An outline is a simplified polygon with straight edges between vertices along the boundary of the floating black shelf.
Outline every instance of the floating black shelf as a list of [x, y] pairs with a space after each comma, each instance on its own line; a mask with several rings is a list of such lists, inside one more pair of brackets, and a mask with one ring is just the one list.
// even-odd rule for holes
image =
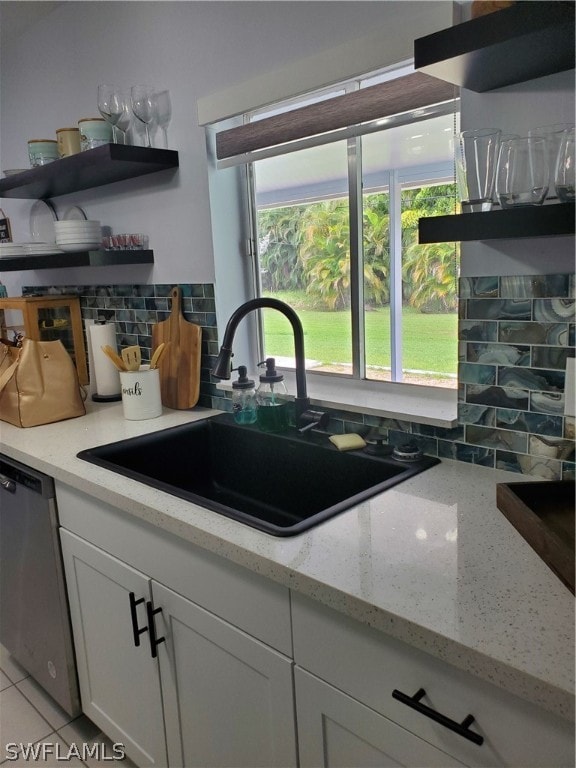
[[0, 259], [0, 272], [11, 271], [35, 270], [57, 268], [65, 268], [89, 266], [117, 266], [125, 264], [154, 264], [153, 250], [92, 250], [91, 251], [60, 253], [9, 257]]
[[416, 40], [414, 44], [415, 67], [422, 72], [473, 91], [482, 92], [575, 68], [575, 2], [548, 2], [518, 2], [510, 7], [463, 23]]
[[566, 235], [575, 234], [575, 206], [572, 202], [534, 207], [523, 207], [485, 212], [428, 217], [419, 219], [419, 244], [442, 242], [469, 241]]
[[9, 198], [46, 199], [108, 184], [160, 171], [177, 168], [179, 164], [178, 152], [173, 150], [140, 147], [128, 145], [107, 144], [53, 162], [47, 165], [33, 168], [0, 180], [0, 197]]

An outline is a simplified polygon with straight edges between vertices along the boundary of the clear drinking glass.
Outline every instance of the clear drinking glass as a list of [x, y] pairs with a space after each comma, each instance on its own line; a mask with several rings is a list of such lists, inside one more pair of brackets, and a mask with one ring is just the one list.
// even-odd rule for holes
[[98, 108], [103, 118], [112, 125], [112, 130], [113, 142], [118, 143], [117, 123], [121, 117], [124, 108], [122, 95], [120, 89], [115, 85], [102, 84], [98, 86]]
[[491, 208], [501, 131], [496, 128], [463, 131], [455, 138], [455, 150], [456, 178], [463, 212], [489, 211]]
[[131, 88], [131, 105], [134, 116], [144, 125], [146, 133], [146, 147], [152, 147], [150, 135], [150, 126], [154, 121], [156, 117], [156, 109], [154, 95], [154, 87], [143, 85], [136, 85]]
[[501, 205], [505, 209], [522, 206], [537, 206], [543, 203], [547, 193], [549, 181], [548, 150], [546, 140], [541, 137], [524, 137], [511, 139], [502, 142], [499, 151], [496, 181], [496, 193]]
[[574, 202], [576, 195], [575, 189], [576, 185], [575, 174], [575, 129], [572, 127], [562, 133], [558, 154], [555, 172], [555, 185], [557, 196], [561, 202]]
[[554, 182], [557, 161], [560, 144], [565, 131], [575, 127], [573, 123], [558, 123], [537, 127], [529, 130], [528, 137], [540, 137], [545, 139], [547, 148], [546, 152], [550, 179], [548, 194], [549, 197], [556, 197], [557, 193]]
[[167, 128], [171, 120], [172, 112], [170, 94], [168, 90], [158, 91], [155, 95], [156, 113], [156, 121], [158, 126], [162, 129], [163, 137], [163, 144], [164, 148], [168, 149], [168, 143]]

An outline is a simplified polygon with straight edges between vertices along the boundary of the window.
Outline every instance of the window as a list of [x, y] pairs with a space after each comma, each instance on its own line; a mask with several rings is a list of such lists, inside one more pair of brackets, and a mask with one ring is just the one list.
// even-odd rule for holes
[[[417, 245], [417, 221], [420, 216], [453, 213], [456, 207], [451, 139], [457, 127], [453, 104], [447, 113], [345, 139], [312, 145], [252, 162], [253, 191], [253, 217], [257, 231], [256, 266], [258, 292], [284, 300], [296, 309], [304, 327], [307, 367], [310, 371], [358, 379], [399, 382], [455, 388], [457, 360], [457, 298], [458, 257], [455, 244]], [[262, 357], [275, 356], [279, 365], [293, 368], [293, 342], [289, 325], [278, 312], [262, 311]]]

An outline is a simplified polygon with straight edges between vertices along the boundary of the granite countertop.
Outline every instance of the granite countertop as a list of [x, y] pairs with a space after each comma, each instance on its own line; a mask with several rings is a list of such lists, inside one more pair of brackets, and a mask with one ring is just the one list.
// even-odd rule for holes
[[520, 482], [522, 476], [448, 460], [296, 537], [278, 538], [76, 458], [78, 450], [181, 424], [216, 413], [210, 410], [174, 411], [165, 409], [161, 418], [144, 421], [125, 421], [120, 404], [90, 404], [85, 417], [26, 430], [1, 423], [2, 452], [124, 511], [312, 598], [565, 718], [574, 718], [574, 598], [496, 507], [496, 482]]

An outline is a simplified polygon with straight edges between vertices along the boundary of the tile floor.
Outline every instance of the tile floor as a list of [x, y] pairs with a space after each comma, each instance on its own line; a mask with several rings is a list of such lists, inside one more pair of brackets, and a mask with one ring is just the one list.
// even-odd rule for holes
[[[0, 645], [0, 764], [5, 768], [29, 766], [41, 766], [45, 768], [61, 768], [66, 765], [72, 768], [98, 768], [117, 765], [123, 768], [136, 768], [126, 756], [122, 761], [110, 759], [114, 755], [111, 743], [90, 720], [83, 715], [74, 719], [61, 709], [12, 658], [4, 648]], [[38, 757], [29, 756], [26, 760], [19, 753], [17, 759], [14, 745], [44, 744]], [[88, 756], [85, 762], [74, 755], [83, 753], [83, 744], [106, 744], [105, 748], [100, 747], [100, 759]], [[75, 750], [70, 750], [75, 744]], [[65, 759], [71, 753], [70, 759]]]

